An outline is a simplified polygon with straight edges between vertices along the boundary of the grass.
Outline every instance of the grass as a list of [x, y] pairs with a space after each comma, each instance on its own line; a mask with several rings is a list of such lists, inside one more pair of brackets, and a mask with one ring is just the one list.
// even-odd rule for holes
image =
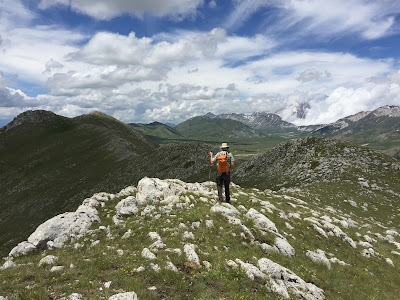
[[[231, 189], [233, 205], [240, 210], [242, 205], [247, 209], [253, 208], [261, 212], [265, 207], [262, 201], [267, 201], [276, 207], [271, 213], [264, 210], [264, 214], [271, 220], [296, 250], [296, 257], [288, 257], [278, 253], [265, 253], [262, 248], [250, 243], [250, 239], [242, 237], [240, 227], [228, 222], [225, 216], [210, 211], [212, 203], [201, 201], [199, 195], [187, 193], [187, 197], [192, 198], [193, 208], [175, 209], [169, 215], [160, 213], [160, 204], [155, 204], [156, 208], [152, 216], [139, 214], [127, 218], [123, 226], [115, 227], [111, 220], [115, 206], [121, 198], [108, 202], [100, 211], [101, 224], [94, 225], [92, 234], [72, 243], [64, 248], [45, 252], [59, 257], [57, 264], [65, 266], [63, 272], [49, 273], [50, 266], [36, 266], [44, 254], [37, 254], [15, 259], [18, 267], [0, 271], [0, 295], [7, 296], [11, 299], [48, 299], [62, 297], [77, 292], [90, 299], [106, 298], [118, 292], [135, 291], [141, 299], [279, 299], [278, 295], [271, 292], [261, 280], [249, 280], [244, 270], [228, 268], [225, 261], [238, 259], [257, 266], [257, 260], [266, 257], [290, 269], [307, 282], [313, 283], [324, 290], [327, 299], [395, 299], [400, 291], [400, 280], [393, 273], [395, 269], [383, 260], [390, 257], [397, 267], [400, 263], [400, 258], [391, 253], [395, 246], [379, 239], [373, 245], [378, 255], [368, 259], [361, 256], [362, 247], [352, 248], [348, 243], [337, 237], [330, 236], [326, 238], [316, 233], [304, 218], [313, 216], [350, 217], [361, 226], [357, 228], [342, 228], [347, 235], [356, 241], [360, 239], [356, 236], [367, 234], [376, 239], [375, 233], [385, 234], [386, 228], [399, 229], [399, 220], [379, 220], [384, 227], [369, 219], [375, 213], [342, 209], [336, 213], [326, 209], [328, 205], [337, 209], [330, 200], [325, 198], [329, 193], [323, 194], [323, 187], [315, 195], [307, 195], [308, 189], [282, 193], [274, 193], [236, 187]], [[197, 251], [201, 261], [209, 261], [211, 269], [188, 264], [185, 255], [163, 250], [154, 251], [157, 257], [154, 261], [141, 257], [142, 250], [153, 243], [148, 234], [156, 231], [169, 249], [183, 249], [183, 244], [192, 243], [198, 246]], [[305, 254], [307, 250], [321, 249], [351, 266], [341, 266], [333, 263], [330, 271], [326, 266], [312, 262]], [[252, 220], [241, 214], [240, 219], [251, 231], [257, 241], [273, 244], [275, 235], [258, 229]], [[194, 232], [194, 240], [182, 241], [184, 231]], [[105, 231], [96, 229], [101, 225], [109, 226], [113, 239], [109, 239]], [[178, 273], [165, 269], [167, 260], [171, 262], [179, 269]], [[209, 229], [205, 226], [205, 220], [212, 220], [215, 225]], [[152, 270], [151, 264], [158, 264], [162, 270], [158, 272]], [[126, 239], [121, 238], [130, 228], [133, 235]], [[281, 218], [297, 212], [301, 217]], [[110, 289], [104, 288], [104, 282], [112, 281]], [[75, 242], [84, 244], [82, 248], [74, 249]], [[98, 245], [91, 247], [92, 241], [100, 240]], [[199, 227], [192, 227], [193, 222], [201, 222]], [[118, 248], [124, 250], [123, 256], [117, 253]], [[144, 267], [145, 271], [137, 273], [138, 267]], [[288, 222], [293, 228], [285, 227]], [[154, 285], [157, 290], [149, 290]]]

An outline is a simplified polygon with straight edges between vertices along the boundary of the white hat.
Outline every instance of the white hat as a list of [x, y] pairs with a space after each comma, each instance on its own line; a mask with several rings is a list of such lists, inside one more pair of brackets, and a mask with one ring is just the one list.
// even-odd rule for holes
[[229, 148], [228, 144], [226, 143], [222, 143], [223, 144], [219, 147], [222, 149], [227, 148]]

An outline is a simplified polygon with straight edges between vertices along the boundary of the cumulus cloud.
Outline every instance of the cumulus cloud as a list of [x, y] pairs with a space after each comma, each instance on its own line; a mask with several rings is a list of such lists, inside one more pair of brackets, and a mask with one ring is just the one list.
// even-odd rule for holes
[[[42, 71], [46, 69], [46, 64], [52, 60], [60, 63], [64, 61], [66, 55], [77, 50], [76, 44], [82, 41], [86, 36], [82, 34], [75, 32], [51, 26], [35, 26], [31, 28], [15, 28], [3, 31], [5, 35], [8, 39], [2, 59], [0, 61], [0, 69], [5, 70], [9, 73], [17, 73], [20, 79], [29, 82], [41, 83], [45, 81], [47, 75]], [[29, 50], [26, 49], [27, 45], [29, 45]], [[54, 69], [54, 62], [52, 66]], [[52, 69], [52, 68], [46, 70], [48, 71]]]
[[112, 33], [104, 32], [97, 33], [83, 48], [71, 56], [71, 59], [78, 60], [89, 64], [106, 65], [130, 65], [153, 66], [158, 66], [176, 62], [182, 63], [190, 58], [196, 57], [201, 54], [207, 57], [212, 57], [216, 51], [219, 44], [225, 40], [225, 30], [217, 28], [205, 34], [200, 33], [194, 34], [185, 34], [182, 39], [172, 42], [162, 41], [156, 42], [151, 38], [144, 37], [138, 39], [133, 31], [127, 36]]
[[67, 0], [41, 0], [39, 4], [39, 8], [46, 9], [55, 5], [61, 5], [68, 6], [73, 10], [100, 20], [108, 20], [123, 14], [130, 14], [140, 18], [146, 13], [147, 13], [160, 17], [169, 16], [179, 20], [196, 15], [197, 8], [203, 4], [203, 0], [165, 0], [161, 1], [155, 0], [133, 0], [129, 1], [123, 0], [115, 0], [111, 1], [107, 0], [75, 0], [71, 1]]
[[[251, 113], [257, 111], [279, 112], [284, 119], [299, 124], [310, 124], [331, 122], [360, 110], [371, 110], [385, 104], [400, 105], [399, 96], [400, 73], [395, 68], [395, 61], [388, 59], [376, 60], [358, 57], [353, 54], [318, 51], [275, 51], [283, 42], [260, 34], [249, 37], [228, 34], [224, 29], [216, 28], [207, 32], [177, 30], [140, 38], [133, 32], [128, 35], [100, 31], [92, 37], [77, 32], [53, 26], [0, 26], [2, 57], [0, 67], [8, 76], [0, 76], [0, 119], [10, 118], [12, 113], [31, 108], [46, 109], [70, 117], [96, 110], [100, 110], [126, 122], [149, 122], [156, 121], [178, 123], [191, 117], [212, 111], [217, 114], [235, 112]], [[237, 16], [231, 16], [231, 22], [239, 18], [239, 11], [244, 12], [243, 19], [250, 18], [254, 11], [268, 5], [275, 5], [279, 11], [287, 12], [288, 28], [298, 23], [309, 32], [318, 32], [319, 28], [329, 29], [329, 25], [342, 20], [338, 15], [342, 12], [342, 8], [324, 11], [322, 16], [317, 16], [316, 11], [321, 8], [317, 1], [302, 1], [305, 7], [298, 7], [297, 1], [235, 1]], [[385, 19], [390, 26], [390, 12], [386, 18], [382, 9], [377, 8], [377, 17], [368, 21], [370, 10], [374, 3], [367, 2], [367, 9], [350, 21], [353, 31], [370, 37], [389, 34], [391, 27], [385, 26]], [[138, 8], [151, 5], [152, 1], [111, 2], [100, 1], [98, 11], [101, 15], [102, 5], [111, 9], [107, 18], [123, 11], [139, 15], [141, 11], [154, 12]], [[18, 79], [31, 85], [44, 85], [49, 89], [49, 94], [29, 97], [21, 91], [11, 88], [11, 74], [18, 74]], [[84, 11], [83, 1], [56, 1], [49, 2], [42, 1], [40, 6], [44, 9], [56, 3], [70, 5], [75, 9], [81, 4], [81, 12], [95, 15], [94, 6]], [[300, 103], [310, 103], [310, 108], [305, 119], [297, 120], [296, 110]], [[348, 1], [347, 10], [364, 2], [359, 0]], [[161, 2], [162, 7], [170, 7], [181, 0]], [[20, 17], [29, 20], [33, 15], [21, 13]], [[335, 31], [346, 30], [346, 24]], [[327, 7], [333, 6], [333, 2], [327, 1]], [[394, 12], [398, 4], [393, 4]]]
[[53, 71], [54, 70], [61, 69], [65, 66], [64, 65], [52, 59], [51, 59], [47, 62], [46, 63], [44, 73], [49, 73]]
[[331, 77], [331, 73], [330, 73], [326, 70], [322, 72], [312, 68], [313, 69], [308, 69], [299, 74], [297, 80], [303, 83], [311, 81], [316, 81], [324, 78], [328, 78]]

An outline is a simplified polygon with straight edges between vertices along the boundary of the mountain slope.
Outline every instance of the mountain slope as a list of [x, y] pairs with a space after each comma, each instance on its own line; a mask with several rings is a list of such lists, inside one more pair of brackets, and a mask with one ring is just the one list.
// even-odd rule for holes
[[167, 125], [157, 122], [152, 122], [154, 123], [146, 124], [131, 123], [127, 124], [133, 127], [147, 137], [156, 140], [156, 141], [166, 139], [175, 139], [180, 138], [183, 136], [178, 131], [171, 127]]
[[[296, 126], [290, 123], [283, 120], [279, 115], [265, 112], [256, 112], [250, 115], [242, 114], [221, 114], [213, 117], [215, 118], [224, 119], [229, 119], [238, 121], [252, 128], [260, 129], [273, 128], [277, 129], [288, 128], [296, 128]], [[212, 115], [207, 115], [210, 116]]]
[[184, 135], [188, 137], [193, 137], [200, 138], [204, 137], [221, 138], [251, 138], [260, 136], [255, 130], [244, 124], [240, 122], [235, 120], [214, 118], [210, 118], [206, 116], [201, 116], [199, 117], [195, 117], [181, 123], [176, 126], [175, 125], [175, 129]]
[[270, 188], [275, 189], [283, 187], [295, 187], [302, 186], [319, 181], [330, 181], [338, 179], [357, 182], [359, 177], [371, 181], [380, 182], [392, 178], [393, 183], [389, 185], [395, 188], [400, 176], [398, 172], [400, 165], [396, 160], [367, 148], [359, 146], [338, 140], [312, 137], [302, 138], [283, 143], [268, 152], [256, 156], [249, 161], [243, 164], [235, 171], [237, 180], [244, 183], [255, 185], [262, 188]]
[[[396, 272], [400, 262], [400, 222], [395, 212], [388, 213], [385, 220], [378, 222], [374, 219], [376, 212], [371, 206], [367, 211], [346, 202], [354, 193], [347, 191], [341, 195], [343, 206], [350, 206], [349, 213], [322, 203], [312, 195], [304, 196], [302, 189], [275, 192], [250, 188], [232, 187], [232, 204], [218, 204], [215, 183], [208, 182], [191, 184], [172, 179], [143, 178], [136, 187], [129, 187], [116, 194], [99, 193], [84, 201], [77, 212], [67, 213], [47, 221], [34, 232], [26, 242], [11, 252], [0, 273], [0, 296], [22, 299], [59, 299], [72, 297], [87, 299], [114, 299], [122, 296], [141, 299], [289, 299], [308, 299], [312, 300], [333, 299], [396, 299], [400, 292], [400, 281]], [[75, 218], [87, 220], [77, 228]], [[20, 252], [31, 248], [30, 255]], [[394, 203], [386, 203], [387, 208]]]
[[[146, 138], [133, 128], [107, 115], [97, 112], [70, 119], [44, 111], [29, 111], [20, 115], [0, 133], [0, 206], [0, 255], [2, 255], [24, 238], [39, 224], [51, 216], [76, 208], [82, 199], [102, 189], [114, 191], [135, 183], [144, 176], [153, 176], [157, 174], [167, 177], [175, 177], [187, 180], [198, 177], [206, 178], [208, 170], [206, 159], [210, 146], [197, 143], [161, 147]], [[14, 224], [21, 224], [16, 232]]]
[[[119, 189], [133, 181], [115, 177], [116, 170], [124, 167], [128, 162], [136, 159], [157, 146], [131, 128], [110, 117], [96, 113], [72, 119], [58, 116], [50, 112], [38, 111], [28, 111], [18, 116], [13, 122], [14, 126], [9, 126], [0, 135], [0, 162], [2, 171], [0, 175], [0, 223], [0, 244], [9, 247], [48, 217], [77, 207], [78, 203], [82, 197], [89, 196], [103, 187], [112, 190]], [[22, 224], [18, 234], [11, 230], [15, 223]]]
[[400, 146], [400, 106], [383, 106], [373, 111], [361, 112], [351, 116], [346, 117], [332, 123], [323, 125], [303, 126], [299, 127], [300, 131], [309, 132], [313, 135], [318, 136], [333, 137], [366, 146], [372, 149], [377, 150], [395, 158], [399, 158]]

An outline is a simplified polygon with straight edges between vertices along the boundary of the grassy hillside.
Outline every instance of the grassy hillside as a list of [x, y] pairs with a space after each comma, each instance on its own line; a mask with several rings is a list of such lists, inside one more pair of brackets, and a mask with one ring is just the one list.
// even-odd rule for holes
[[[289, 296], [293, 299], [384, 299], [396, 299], [400, 292], [400, 281], [396, 271], [400, 263], [399, 242], [400, 222], [394, 211], [388, 212], [384, 221], [375, 220], [376, 210], [370, 206], [366, 210], [359, 206], [349, 205], [349, 198], [355, 195], [351, 187], [336, 191], [342, 202], [341, 207], [333, 207], [302, 188], [277, 192], [232, 186], [232, 204], [218, 204], [215, 185], [210, 183], [188, 184], [175, 180], [146, 180], [139, 183], [138, 188], [122, 191], [116, 195], [102, 195], [102, 201], [96, 205], [101, 223], [95, 223], [88, 233], [58, 249], [46, 251], [14, 259], [16, 266], [0, 271], [0, 295], [15, 299], [57, 299], [77, 293], [85, 299], [106, 299], [118, 293], [135, 292], [139, 299], [285, 299]], [[117, 214], [116, 204], [130, 196], [146, 200], [134, 214], [120, 218], [123, 224], [115, 225], [111, 218]], [[53, 255], [57, 259], [52, 263], [39, 265], [45, 255]], [[283, 244], [294, 251], [289, 253], [284, 251]], [[53, 266], [61, 266], [61, 271], [51, 271]], [[389, 208], [392, 203], [382, 203], [382, 207]], [[370, 193], [379, 197], [375, 190], [370, 189]], [[186, 252], [192, 246], [195, 254]], [[148, 256], [149, 250], [154, 256]]]
[[196, 137], [196, 139], [203, 138], [251, 138], [261, 136], [255, 130], [244, 124], [238, 121], [227, 119], [212, 119], [205, 117], [201, 116], [199, 117], [195, 117], [181, 123], [174, 128], [187, 137]]
[[277, 147], [263, 154], [256, 156], [236, 170], [236, 178], [243, 184], [251, 184], [263, 188], [278, 189], [284, 187], [294, 187], [303, 186], [318, 181], [335, 180], [337, 179], [357, 182], [359, 177], [367, 180], [381, 184], [385, 181], [390, 187], [397, 188], [400, 179], [398, 170], [399, 164], [396, 160], [367, 148], [337, 140], [331, 139], [309, 137], [286, 142], [281, 144]]
[[[76, 209], [83, 198], [88, 197], [101, 190], [116, 191], [128, 185], [135, 184], [142, 177], [156, 174], [166, 178], [171, 176], [187, 180], [203, 176], [203, 181], [208, 175], [208, 163], [203, 162], [209, 146], [197, 143], [161, 147], [146, 138], [133, 128], [109, 116], [98, 112], [71, 119], [62, 117], [49, 112], [33, 112], [20, 116], [16, 122], [20, 124], [0, 133], [0, 206], [0, 255], [3, 255], [29, 234], [43, 221], [64, 211]], [[19, 224], [18, 229], [14, 224]]]
[[180, 133], [175, 129], [167, 125], [157, 122], [152, 122], [154, 123], [147, 124], [129, 123], [128, 125], [132, 126], [133, 127], [147, 137], [158, 142], [165, 140], [178, 139], [182, 138], [182, 134]]

